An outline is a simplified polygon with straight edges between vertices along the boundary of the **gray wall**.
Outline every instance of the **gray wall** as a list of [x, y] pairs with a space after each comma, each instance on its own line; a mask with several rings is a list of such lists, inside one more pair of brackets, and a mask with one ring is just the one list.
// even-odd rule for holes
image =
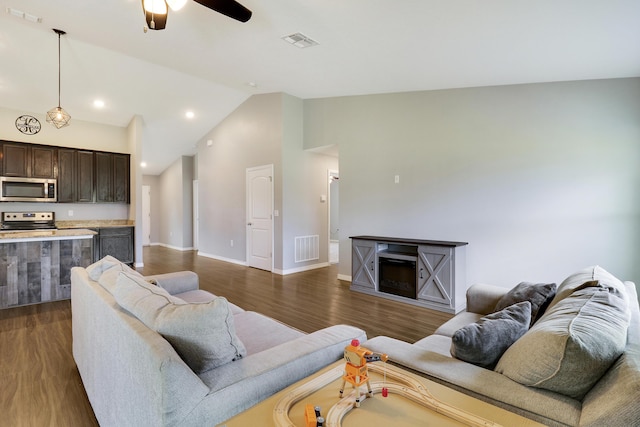
[[[283, 161], [283, 203], [282, 214], [283, 230], [282, 239], [283, 257], [282, 271], [295, 271], [313, 265], [328, 263], [328, 202], [321, 202], [321, 196], [328, 196], [328, 180], [327, 175], [329, 169], [337, 169], [339, 159], [311, 152], [306, 152], [303, 148], [303, 102], [299, 99], [285, 94], [284, 99], [284, 114]], [[295, 236], [319, 235], [319, 251], [320, 258], [317, 260], [295, 263]]]
[[[253, 96], [198, 142], [197, 161], [200, 216], [199, 252], [205, 255], [240, 263], [246, 263], [246, 199], [245, 176], [247, 168], [270, 164], [274, 164], [274, 209], [280, 214], [274, 217], [274, 272], [287, 273], [328, 262], [327, 202], [320, 202], [320, 197], [327, 194], [327, 169], [337, 169], [337, 159], [303, 150], [303, 101], [287, 94], [279, 93]], [[294, 246], [295, 236], [320, 235], [320, 260], [295, 263]]]
[[[339, 274], [343, 277], [350, 277], [351, 255], [349, 236], [362, 234], [463, 241], [470, 242], [467, 251], [467, 278], [469, 282], [488, 282], [509, 287], [523, 280], [557, 282], [576, 269], [597, 263], [623, 279], [640, 281], [640, 204], [637, 196], [640, 182], [640, 79], [626, 79], [479, 88], [306, 100], [304, 104], [304, 146], [309, 149], [338, 143], [340, 151], [340, 218], [341, 234]], [[394, 184], [394, 175], [400, 175], [400, 183]]]
[[[245, 262], [246, 254], [245, 174], [247, 168], [270, 164], [274, 164], [274, 209], [282, 211], [282, 173], [281, 150], [283, 134], [282, 94], [269, 94], [251, 97], [202, 138], [197, 145], [197, 164], [199, 187], [199, 252], [206, 255], [238, 262]], [[281, 265], [281, 246], [277, 240], [274, 245], [274, 265]], [[274, 235], [282, 235], [282, 216], [274, 218]], [[231, 247], [231, 239], [235, 243]]]
[[175, 249], [184, 250], [192, 249], [193, 244], [192, 231], [192, 196], [193, 162], [192, 157], [182, 156], [167, 168], [158, 178], [158, 191], [152, 192], [152, 198], [158, 196], [161, 215], [152, 217], [160, 222], [159, 243]]

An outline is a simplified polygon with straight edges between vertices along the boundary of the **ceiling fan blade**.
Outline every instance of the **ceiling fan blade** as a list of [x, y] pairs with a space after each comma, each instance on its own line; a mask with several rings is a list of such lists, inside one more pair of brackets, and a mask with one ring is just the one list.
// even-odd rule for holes
[[246, 22], [252, 17], [252, 12], [239, 3], [234, 0], [193, 0], [196, 2], [208, 8], [241, 22]]

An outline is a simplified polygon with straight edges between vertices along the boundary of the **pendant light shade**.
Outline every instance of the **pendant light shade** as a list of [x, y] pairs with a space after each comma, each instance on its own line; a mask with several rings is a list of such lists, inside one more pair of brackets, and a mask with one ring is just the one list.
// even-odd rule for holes
[[61, 75], [60, 58], [60, 36], [66, 34], [64, 31], [56, 29], [52, 29], [58, 36], [58, 106], [48, 111], [47, 114], [46, 121], [54, 125], [58, 129], [69, 125], [71, 117], [60, 105], [61, 80], [60, 75]]

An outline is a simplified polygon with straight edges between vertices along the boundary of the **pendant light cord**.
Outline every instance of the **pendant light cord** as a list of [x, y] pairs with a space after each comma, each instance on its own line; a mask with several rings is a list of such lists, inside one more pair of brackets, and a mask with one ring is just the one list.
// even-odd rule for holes
[[61, 34], [58, 30], [57, 32], [58, 36], [58, 85], [59, 87], [58, 96], [59, 101], [58, 104], [59, 109], [61, 105], [61, 59], [60, 50], [61, 52], [60, 44], [60, 40]]

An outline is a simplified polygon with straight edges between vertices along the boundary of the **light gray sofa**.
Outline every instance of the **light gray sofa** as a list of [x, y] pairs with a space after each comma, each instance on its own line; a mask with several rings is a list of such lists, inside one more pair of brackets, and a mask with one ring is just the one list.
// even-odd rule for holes
[[[478, 283], [467, 290], [467, 311], [459, 314], [444, 324], [434, 334], [412, 344], [383, 336], [367, 341], [366, 346], [373, 351], [387, 353], [391, 361], [417, 371], [433, 380], [490, 403], [550, 426], [594, 426], [621, 427], [640, 426], [640, 317], [636, 287], [632, 282], [614, 282], [609, 273], [596, 266], [585, 269], [570, 276], [560, 285], [548, 308], [535, 324], [509, 347], [501, 357], [494, 371], [452, 357], [452, 337], [461, 327], [477, 328], [479, 320], [493, 312], [497, 304], [507, 293], [507, 289]], [[563, 332], [554, 322], [573, 310], [579, 313], [582, 308], [566, 309], [575, 303], [571, 298], [585, 301], [585, 291], [588, 299], [603, 295], [606, 301], [623, 301], [618, 312], [622, 324], [627, 320], [626, 339], [622, 336], [621, 355], [600, 375], [594, 362], [587, 363], [567, 350], [559, 356], [557, 361], [551, 360], [553, 370], [573, 369], [560, 387], [573, 386], [585, 388], [570, 398], [571, 391], [561, 393], [546, 385], [539, 377], [536, 384], [522, 385], [527, 382], [503, 366], [514, 359], [521, 365], [514, 368], [528, 372], [540, 368], [540, 364], [551, 363], [544, 356], [555, 354], [558, 339], [565, 339]], [[574, 334], [574, 328], [584, 341], [617, 335], [609, 329], [617, 320], [603, 321], [596, 325], [576, 319], [569, 319], [564, 325]], [[582, 375], [595, 374], [593, 387]], [[616, 345], [607, 341], [601, 350], [606, 352]], [[540, 340], [541, 330], [548, 334]], [[625, 328], [615, 327], [624, 334]], [[588, 343], [592, 348], [598, 344]]]
[[[345, 346], [354, 338], [363, 342], [367, 339], [363, 330], [342, 324], [307, 334], [258, 313], [247, 311], [198, 288], [198, 276], [190, 271], [144, 278], [116, 260], [106, 258], [87, 268], [76, 267], [71, 270], [73, 354], [90, 402], [99, 423], [102, 427], [149, 426], [214, 426], [342, 357]], [[145, 284], [151, 282], [152, 299], [164, 298], [172, 302], [167, 307], [187, 310], [211, 307], [212, 302], [228, 310], [222, 314], [225, 325], [235, 329], [234, 343], [244, 348], [234, 356], [235, 360], [196, 374], [174, 348], [167, 339], [119, 305], [128, 294], [121, 282], [125, 280], [136, 285], [141, 292], [149, 292]], [[146, 321], [157, 311], [162, 317], [168, 308], [146, 306], [140, 311], [143, 299], [137, 298], [129, 307]], [[160, 296], [161, 288], [169, 292]]]

